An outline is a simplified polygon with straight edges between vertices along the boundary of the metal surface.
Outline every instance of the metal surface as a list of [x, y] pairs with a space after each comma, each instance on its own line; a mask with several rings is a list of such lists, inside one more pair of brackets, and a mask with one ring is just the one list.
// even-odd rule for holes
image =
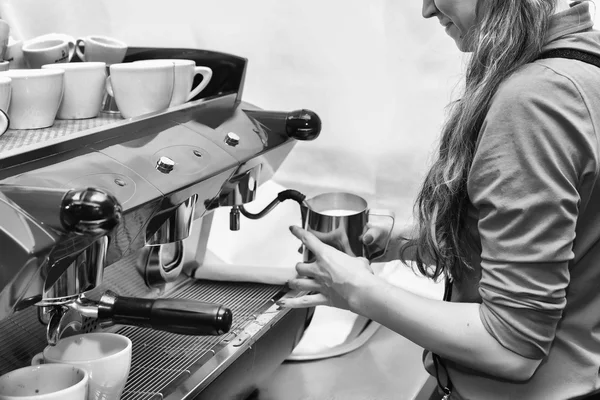
[[166, 284], [170, 282], [174, 282], [180, 275], [183, 269], [184, 246], [182, 241], [178, 241], [173, 243], [155, 246], [148, 246], [141, 250], [142, 254], [141, 261], [139, 264], [140, 273], [144, 276], [146, 284], [150, 287], [161, 288]]
[[[39, 225], [35, 230], [46, 236], [44, 240], [27, 243], [31, 228], [23, 224], [27, 217], [18, 213], [24, 207], [39, 220], [56, 218], [55, 213], [42, 211], [48, 202], [30, 202], [29, 199], [46, 198], [54, 192], [57, 199], [71, 188], [79, 185], [101, 189], [113, 194], [122, 208], [122, 223], [110, 233], [106, 264], [109, 265], [149, 244], [162, 244], [177, 241], [187, 236], [192, 218], [200, 218], [220, 194], [226, 197], [242, 186], [244, 196], [235, 198], [241, 201], [249, 201], [260, 182], [270, 178], [295, 144], [284, 130], [275, 130], [262, 125], [259, 131], [243, 110], [248, 105], [235, 103], [233, 95], [190, 103], [161, 113], [120, 122], [106, 129], [98, 128], [70, 135], [69, 140], [44, 142], [32, 148], [0, 154], [0, 163], [6, 167], [0, 171], [0, 196], [6, 187], [27, 187], [30, 197], [5, 200], [19, 222], [8, 235], [14, 243], [6, 246], [23, 248], [23, 256], [17, 260], [0, 260], [6, 278], [0, 281], [0, 320], [16, 310], [29, 305], [41, 292], [43, 285], [40, 263], [50, 251], [62, 245], [66, 231], [47, 230], [44, 226], [59, 227], [57, 222]], [[176, 164], [168, 175], [154, 168], [161, 157], [170, 157]], [[232, 129], [245, 137], [235, 149], [225, 144], [223, 139]], [[79, 235], [75, 240], [92, 242], [95, 238]], [[229, 181], [233, 176], [248, 177], [241, 180]], [[23, 234], [15, 239], [14, 229]], [[285, 112], [279, 116], [285, 120]], [[31, 268], [22, 268], [29, 263]]]
[[[226, 304], [233, 310], [234, 320], [231, 333], [225, 336], [186, 336], [134, 327], [112, 327], [106, 331], [122, 333], [132, 339], [133, 345], [132, 367], [122, 399], [152, 399], [164, 397], [172, 399], [193, 398], [192, 394], [200, 392], [242, 353], [283, 317], [288, 310], [278, 310], [273, 301], [283, 295], [282, 287], [248, 283], [225, 283], [185, 280], [159, 296], [219, 302]], [[31, 358], [46, 346], [44, 328], [37, 320], [34, 308], [29, 308], [0, 322], [0, 374], [30, 364]], [[95, 291], [115, 290], [130, 296], [143, 297], [157, 297], [157, 291], [146, 287], [141, 277], [131, 264], [136, 262], [136, 257], [131, 257], [107, 270], [103, 285]], [[100, 330], [95, 320], [84, 320], [82, 331], [87, 332]]]
[[[199, 99], [159, 112], [128, 119], [106, 114], [84, 121], [58, 121], [50, 128], [32, 131], [10, 131], [0, 137], [0, 359], [0, 373], [29, 364], [32, 355], [66, 335], [103, 329], [98, 323], [107, 319], [106, 309], [114, 309], [114, 322], [154, 328], [110, 327], [134, 340], [134, 362], [123, 399], [195, 398], [269, 330], [288, 315], [294, 315], [293, 329], [304, 329], [303, 313], [277, 309], [273, 301], [284, 294], [279, 287], [251, 284], [197, 282], [180, 272], [194, 270], [185, 267], [185, 243], [197, 219], [201, 228], [209, 231], [213, 207], [238, 206], [253, 200], [261, 183], [269, 180], [298, 140], [312, 140], [320, 133], [320, 121], [314, 113], [303, 110], [290, 113], [262, 110], [241, 100], [246, 64], [243, 58], [213, 52], [169, 49], [136, 49], [129, 52], [126, 62], [141, 58], [187, 58], [210, 67], [215, 75]], [[195, 267], [202, 263], [208, 234], [202, 234], [190, 249]], [[219, 310], [211, 321], [220, 323], [214, 334], [202, 329], [197, 316], [212, 318], [211, 309]], [[290, 352], [298, 334], [289, 331], [285, 336], [284, 353]], [[146, 274], [149, 259], [159, 268]], [[223, 334], [233, 321], [233, 329], [226, 336], [197, 336]], [[186, 323], [176, 324], [174, 316], [188, 318]], [[185, 336], [160, 330], [194, 334]]]

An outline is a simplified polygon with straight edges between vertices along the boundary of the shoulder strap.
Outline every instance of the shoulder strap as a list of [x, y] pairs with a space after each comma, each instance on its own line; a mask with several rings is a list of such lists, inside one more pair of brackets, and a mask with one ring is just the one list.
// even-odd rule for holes
[[573, 49], [554, 49], [542, 53], [537, 59], [559, 58], [563, 58], [576, 60], [584, 62], [595, 66], [600, 68], [600, 56], [587, 52], [579, 50]]

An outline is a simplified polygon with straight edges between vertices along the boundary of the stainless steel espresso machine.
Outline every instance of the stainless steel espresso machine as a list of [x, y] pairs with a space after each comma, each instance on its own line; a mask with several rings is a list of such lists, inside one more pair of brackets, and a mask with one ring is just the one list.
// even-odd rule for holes
[[260, 218], [245, 211], [244, 205], [253, 201], [261, 184], [271, 178], [298, 140], [313, 140], [320, 134], [321, 122], [316, 114], [305, 109], [289, 112], [266, 111], [241, 100], [248, 60], [228, 54], [190, 49], [130, 48], [125, 61], [172, 58], [191, 59], [214, 70], [212, 80], [198, 99], [166, 111], [126, 120], [112, 114], [103, 114], [94, 120], [56, 121], [52, 128], [28, 131], [9, 131], [0, 138], [0, 374], [29, 364], [33, 355], [65, 336], [101, 330], [127, 335], [133, 342], [132, 366], [122, 399], [245, 399], [293, 350], [311, 319], [312, 310], [280, 310], [274, 303], [281, 297], [298, 295], [280, 286], [262, 284], [200, 281], [189, 277], [203, 263], [214, 208], [230, 207], [230, 229], [243, 229], [243, 217]]

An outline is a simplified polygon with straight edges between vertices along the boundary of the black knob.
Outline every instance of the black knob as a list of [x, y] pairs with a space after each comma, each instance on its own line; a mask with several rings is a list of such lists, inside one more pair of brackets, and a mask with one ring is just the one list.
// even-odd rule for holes
[[320, 133], [322, 125], [321, 121], [317, 114], [309, 110], [304, 109], [293, 111], [287, 114], [286, 119], [286, 133], [291, 137], [298, 140], [304, 140], [308, 141], [316, 139]]
[[70, 190], [62, 199], [60, 215], [60, 220], [63, 226], [66, 230], [84, 234], [105, 234], [117, 226], [121, 219], [122, 215], [122, 209], [117, 199], [112, 195], [104, 191], [92, 188]]

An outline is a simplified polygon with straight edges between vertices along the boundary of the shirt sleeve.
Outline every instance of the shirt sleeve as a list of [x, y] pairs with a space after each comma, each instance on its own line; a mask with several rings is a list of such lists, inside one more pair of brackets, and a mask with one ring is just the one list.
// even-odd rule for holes
[[593, 132], [588, 111], [577, 88], [570, 80], [543, 66], [533, 64], [513, 77], [500, 87], [495, 96], [481, 131], [468, 181], [468, 192], [472, 203], [478, 212], [478, 229], [481, 240], [481, 260], [482, 274], [479, 289], [482, 300], [480, 316], [486, 329], [504, 347], [527, 358], [542, 359], [548, 352], [554, 338], [556, 329], [566, 303], [566, 289], [570, 280], [569, 263], [573, 258], [573, 245], [580, 201], [578, 186], [585, 160], [591, 150]]

